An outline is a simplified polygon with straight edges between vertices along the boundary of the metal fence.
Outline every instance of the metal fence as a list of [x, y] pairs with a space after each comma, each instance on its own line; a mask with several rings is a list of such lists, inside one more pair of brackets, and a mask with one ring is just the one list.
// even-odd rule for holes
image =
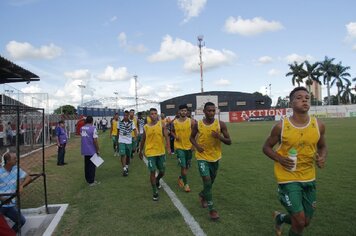
[[[46, 176], [45, 173], [45, 145], [49, 143], [49, 128], [45, 116], [44, 109], [34, 108], [18, 105], [0, 105], [0, 155], [3, 157], [5, 153], [9, 152], [16, 153], [17, 159], [17, 163], [9, 170], [9, 164], [5, 165], [3, 159], [0, 174], [0, 207], [3, 208], [12, 203], [16, 204], [18, 215], [21, 215], [21, 208], [37, 207], [45, 205], [48, 214], [47, 201]], [[32, 178], [26, 186], [20, 196], [19, 191], [19, 187], [22, 180], [21, 171], [23, 171]], [[16, 172], [11, 175], [11, 170]]]

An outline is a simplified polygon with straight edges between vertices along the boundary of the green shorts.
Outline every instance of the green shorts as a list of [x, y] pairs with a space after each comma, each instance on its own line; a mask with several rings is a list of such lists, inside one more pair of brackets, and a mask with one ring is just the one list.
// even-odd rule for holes
[[308, 219], [312, 218], [314, 212], [316, 207], [316, 185], [314, 180], [310, 182], [295, 182], [283, 184], [278, 184], [278, 191], [279, 199], [281, 203], [291, 215], [295, 214], [303, 211]]
[[147, 157], [148, 163], [148, 168], [150, 172], [154, 172], [157, 168], [160, 172], [165, 172], [165, 164], [166, 156], [164, 155], [159, 156]]
[[142, 134], [138, 134], [137, 141], [138, 145], [141, 141], [142, 139]]
[[112, 140], [114, 144], [117, 144], [118, 142], [118, 136], [116, 135], [112, 135]]
[[197, 160], [199, 172], [202, 177], [209, 176], [212, 178], [210, 179], [215, 179], [219, 165], [219, 161], [214, 162], [210, 162], [202, 160]]
[[132, 138], [132, 150], [136, 150], [137, 144], [137, 142], [135, 138]]
[[186, 150], [178, 149], [174, 151], [176, 152], [178, 161], [181, 167], [184, 168], [188, 169], [191, 166], [192, 152], [191, 150]]
[[122, 158], [124, 156], [131, 157], [132, 149], [132, 144], [119, 143], [119, 154]]

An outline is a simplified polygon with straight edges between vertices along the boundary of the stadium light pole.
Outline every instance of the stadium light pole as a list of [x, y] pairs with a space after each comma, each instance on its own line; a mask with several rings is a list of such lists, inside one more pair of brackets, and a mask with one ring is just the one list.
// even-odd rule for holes
[[200, 35], [196, 38], [198, 39], [199, 55], [200, 63], [199, 61], [200, 69], [200, 75], [201, 89], [201, 93], [205, 92], [204, 91], [203, 86], [203, 69], [202, 52], [202, 47], [206, 46], [205, 45], [205, 41], [204, 43], [203, 40], [204, 36], [202, 35]]
[[77, 86], [81, 89], [81, 105], [83, 108], [83, 89], [87, 88], [86, 87], [85, 85], [81, 84]]

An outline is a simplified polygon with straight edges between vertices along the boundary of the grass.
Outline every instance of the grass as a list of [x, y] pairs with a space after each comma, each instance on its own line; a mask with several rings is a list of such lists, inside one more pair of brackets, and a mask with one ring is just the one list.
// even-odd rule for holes
[[[147, 167], [136, 157], [133, 162], [129, 177], [122, 177], [121, 167], [117, 157], [113, 157], [111, 144], [108, 133], [101, 133], [100, 138], [101, 153], [106, 162], [97, 171], [97, 179], [101, 181], [101, 185], [89, 188], [84, 179], [83, 162], [80, 152], [79, 138], [71, 139], [66, 155], [67, 166], [57, 168], [55, 156], [47, 162], [48, 188], [48, 198], [50, 203], [69, 203], [69, 208], [56, 231], [56, 235], [192, 235], [191, 231], [186, 225], [178, 211], [164, 192], [160, 189], [160, 201], [153, 202]], [[221, 217], [220, 222], [210, 222], [207, 210], [200, 208], [197, 195], [203, 186], [194, 160], [188, 178], [192, 192], [184, 193], [177, 185], [179, 170], [176, 160], [173, 156], [167, 156], [167, 171], [164, 179], [208, 235], [273, 235], [272, 224], [272, 211], [277, 210], [284, 210], [277, 200], [276, 183], [273, 174], [273, 162], [262, 154], [261, 147], [274, 122], [253, 122], [249, 123], [227, 124], [233, 141], [232, 146], [224, 146], [223, 155], [217, 179], [213, 187], [213, 196], [216, 207]], [[305, 235], [356, 235], [356, 228], [353, 224], [356, 220], [356, 187], [356, 160], [354, 155], [356, 139], [356, 119], [352, 118], [324, 120], [327, 128], [326, 138], [329, 150], [326, 169], [318, 170], [317, 185], [317, 210], [310, 226], [305, 231]], [[287, 235], [288, 227], [283, 232]]]

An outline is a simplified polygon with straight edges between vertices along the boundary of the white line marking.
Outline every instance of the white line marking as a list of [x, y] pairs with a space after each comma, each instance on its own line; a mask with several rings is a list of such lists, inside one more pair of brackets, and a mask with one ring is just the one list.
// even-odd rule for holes
[[[164, 181], [165, 180], [161, 179], [161, 183], [162, 187], [170, 198], [172, 202], [181, 214], [182, 215], [184, 220], [191, 230], [194, 235], [197, 236], [206, 236], [206, 234], [200, 226], [199, 224], [189, 212], [171, 189]], [[148, 164], [146, 158], [144, 157], [143, 159], [146, 165]]]

